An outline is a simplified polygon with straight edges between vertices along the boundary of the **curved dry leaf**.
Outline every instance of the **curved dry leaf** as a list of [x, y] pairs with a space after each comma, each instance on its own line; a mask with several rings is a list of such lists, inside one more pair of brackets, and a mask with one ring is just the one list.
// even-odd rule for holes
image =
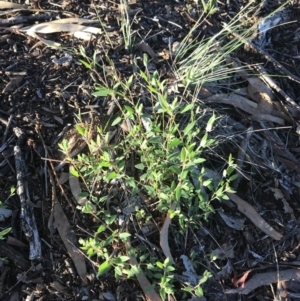
[[212, 103], [220, 103], [232, 105], [252, 115], [253, 114], [255, 113], [258, 106], [256, 103], [251, 101], [246, 98], [239, 95], [231, 94], [232, 95], [224, 94], [217, 94], [212, 96], [205, 99], [203, 100]]
[[272, 238], [276, 240], [280, 240], [282, 237], [282, 235], [270, 226], [257, 212], [252, 206], [233, 193], [227, 193], [227, 194], [233, 202], [237, 204], [238, 210], [249, 218], [254, 224], [257, 227]]
[[274, 95], [271, 89], [260, 79], [256, 77], [252, 77], [247, 79], [249, 84], [247, 88], [249, 96], [255, 101], [258, 103], [261, 101], [266, 101], [272, 104], [272, 100], [274, 99]]
[[20, 30], [25, 32], [29, 35], [35, 37], [35, 34], [38, 33], [46, 34], [58, 32], [65, 32], [74, 33], [78, 31], [80, 31], [95, 34], [99, 34], [103, 31], [99, 28], [93, 27], [76, 24], [68, 23], [70, 24], [51, 22], [46, 22], [44, 23], [35, 25], [23, 28]]
[[59, 202], [55, 200], [54, 208], [53, 212], [56, 226], [58, 230], [60, 236], [69, 254], [73, 261], [77, 271], [81, 279], [85, 282], [87, 281], [87, 272], [86, 268], [85, 259], [83, 255], [74, 247], [77, 243], [75, 234], [73, 234], [69, 223]]
[[4, 1], [0, 1], [0, 9], [27, 9], [27, 6], [20, 4]]
[[244, 285], [236, 289], [226, 290], [225, 292], [226, 294], [230, 294], [237, 293], [245, 295], [250, 293], [252, 291], [259, 287], [283, 281], [287, 281], [291, 280], [296, 281], [300, 281], [300, 270], [298, 269], [287, 269], [289, 270], [277, 271], [269, 272], [257, 274], [252, 277], [251, 279], [244, 283]]
[[[141, 268], [139, 268], [139, 272], [136, 276], [141, 288], [148, 299], [146, 300], [157, 301], [162, 301], [158, 294], [156, 292], [151, 284], [143, 272]], [[130, 262], [131, 265], [134, 266], [138, 267], [138, 263], [136, 259], [133, 255], [128, 252], [128, 248], [130, 247], [130, 242], [128, 241], [127, 240], [126, 247]]]
[[53, 41], [45, 39], [41, 37], [34, 33], [33, 33], [32, 37], [39, 39], [39, 40], [49, 47], [53, 48], [57, 48], [56, 49], [60, 47], [62, 45], [59, 43], [57, 43]]
[[78, 32], [74, 32], [73, 35], [75, 38], [87, 41], [89, 41], [96, 38], [94, 34], [88, 32], [80, 31], [76, 31]]
[[150, 55], [151, 58], [155, 58], [157, 56], [156, 54], [149, 44], [143, 41], [141, 41], [138, 46], [139, 50], [142, 50], [140, 51], [145, 52]]
[[24, 77], [22, 74], [21, 76], [17, 76], [11, 79], [5, 87], [2, 92], [2, 93], [15, 91], [19, 86], [19, 85], [22, 81]]
[[[166, 217], [162, 228], [160, 232], [160, 245], [165, 256], [169, 258], [169, 260], [172, 264], [176, 264], [175, 263], [171, 254], [168, 241], [168, 232], [169, 226], [171, 222], [171, 218], [169, 212]], [[176, 207], [176, 203], [172, 203], [170, 207], [170, 210], [174, 211]]]

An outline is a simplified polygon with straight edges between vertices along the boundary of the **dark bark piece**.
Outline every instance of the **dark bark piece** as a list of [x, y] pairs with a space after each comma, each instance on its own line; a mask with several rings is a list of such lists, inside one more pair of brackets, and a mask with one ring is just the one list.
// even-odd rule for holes
[[4, 241], [0, 241], [0, 256], [2, 257], [6, 257], [16, 265], [16, 266], [24, 271], [27, 271], [30, 267], [30, 262], [25, 258], [23, 254], [16, 250], [5, 242]]
[[17, 179], [17, 192], [19, 196], [20, 200], [21, 208], [21, 216], [20, 214], [21, 222], [21, 227], [29, 242], [30, 251], [29, 254], [29, 260], [37, 260], [41, 258], [41, 247], [39, 235], [34, 215], [33, 208], [29, 204], [31, 203], [30, 199], [30, 195], [28, 187], [27, 172], [26, 166], [20, 146], [25, 142], [26, 136], [24, 132], [19, 128], [15, 128], [14, 131], [18, 139], [17, 144], [14, 148], [15, 164]]

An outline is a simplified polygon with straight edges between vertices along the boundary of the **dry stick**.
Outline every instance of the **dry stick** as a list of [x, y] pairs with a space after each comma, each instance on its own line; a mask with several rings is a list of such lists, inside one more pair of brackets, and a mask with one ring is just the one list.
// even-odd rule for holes
[[[297, 109], [300, 110], [300, 106], [291, 98], [271, 79], [267, 74], [267, 73], [263, 67], [261, 66], [254, 66], [254, 67], [260, 74], [263, 80], [274, 90], [285, 99], [288, 104]], [[287, 112], [289, 112], [287, 108], [286, 107]]]
[[12, 122], [13, 115], [10, 115], [10, 116], [7, 123], [5, 131], [3, 137], [2, 141], [2, 145], [5, 143], [8, 133], [10, 126]]
[[[57, 183], [60, 188], [63, 195], [72, 209], [73, 214], [75, 211], [77, 215], [76, 209], [72, 202], [71, 201], [67, 196], [62, 185], [60, 184], [59, 179], [57, 175], [56, 170], [51, 159], [48, 159], [48, 163], [49, 162]], [[78, 216], [76, 217], [80, 219], [80, 217]]]
[[300, 83], [300, 78], [297, 76], [293, 74], [288, 70], [281, 64], [275, 59], [273, 58], [263, 50], [258, 47], [253, 43], [240, 36], [240, 35], [232, 31], [228, 30], [233, 36], [237, 38], [244, 43], [253, 50], [258, 53], [264, 56], [267, 60], [273, 64], [280, 70], [284, 73], [285, 73], [288, 78], [299, 83]]
[[58, 14], [48, 13], [46, 14], [35, 15], [27, 16], [20, 16], [7, 18], [0, 21], [0, 27], [13, 25], [17, 24], [30, 22], [35, 21], [47, 21], [55, 18], [59, 15]]
[[14, 148], [15, 164], [16, 171], [17, 177], [17, 192], [19, 196], [20, 200], [21, 208], [21, 216], [20, 214], [21, 222], [21, 227], [29, 242], [30, 247], [29, 256], [29, 260], [34, 260], [41, 259], [41, 247], [39, 235], [37, 228], [35, 219], [33, 209], [29, 204], [31, 203], [27, 177], [27, 171], [25, 163], [22, 152], [20, 146], [26, 141], [26, 136], [24, 132], [19, 128], [14, 128], [14, 132], [18, 139], [17, 144]]
[[[44, 172], [45, 188], [45, 194], [47, 198], [48, 196], [48, 188], [47, 173], [48, 175], [47, 170], [47, 162], [45, 159], [44, 166]], [[45, 158], [48, 158], [48, 151], [43, 138], [39, 129], [37, 129], [38, 134], [40, 139], [41, 139], [43, 146], [45, 154]]]

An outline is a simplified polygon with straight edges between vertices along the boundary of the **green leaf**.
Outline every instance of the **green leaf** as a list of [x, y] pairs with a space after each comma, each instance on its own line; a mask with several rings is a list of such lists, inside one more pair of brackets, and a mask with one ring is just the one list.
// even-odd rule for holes
[[112, 265], [107, 261], [106, 261], [101, 264], [100, 265], [98, 269], [98, 276], [101, 276], [107, 273], [112, 267]]
[[144, 262], [149, 256], [149, 253], [147, 253], [139, 257], [140, 262]]
[[181, 150], [180, 156], [181, 160], [181, 162], [185, 162], [185, 161], [187, 157], [187, 150], [184, 146]]
[[136, 164], [135, 167], [136, 168], [140, 170], [144, 170], [145, 167], [143, 163], [138, 163], [140, 164]]
[[121, 233], [120, 232], [119, 236], [121, 240], [126, 241], [128, 237], [129, 238], [131, 235], [132, 234], [125, 232]]
[[88, 197], [89, 195], [89, 193], [85, 191], [86, 192], [81, 192], [77, 195], [80, 197]]
[[191, 110], [194, 108], [194, 103], [193, 103], [186, 105], [181, 108], [180, 111], [181, 114]]
[[148, 142], [154, 144], [158, 144], [162, 143], [162, 137], [156, 136], [158, 137], [151, 137]]
[[202, 185], [206, 187], [208, 186], [212, 183], [212, 179], [208, 179], [204, 181]]
[[164, 266], [162, 262], [157, 261], [156, 264], [160, 269], [164, 269]]
[[177, 138], [173, 138], [170, 143], [170, 145], [169, 143], [170, 148], [174, 148], [182, 144], [182, 141], [181, 140]]
[[134, 114], [134, 109], [127, 105], [124, 105], [124, 107], [126, 110], [130, 115]]
[[143, 79], [147, 82], [148, 82], [148, 78], [146, 74], [147, 73], [145, 73], [141, 70], [140, 69], [140, 74]]
[[106, 217], [105, 220], [106, 224], [108, 225], [112, 224], [115, 220], [117, 216], [118, 215], [111, 215], [113, 216]]
[[182, 192], [180, 187], [177, 187], [175, 191], [175, 197], [176, 201], [180, 201], [181, 195]]
[[207, 124], [206, 129], [207, 132], [211, 132], [212, 130], [213, 125], [216, 119], [216, 117], [214, 113], [213, 114], [209, 120]]
[[69, 171], [72, 176], [73, 174], [73, 176], [78, 178], [79, 176], [79, 174], [77, 170], [73, 169], [72, 169]]
[[201, 287], [199, 285], [195, 291], [195, 295], [198, 297], [202, 297], [203, 295], [203, 291]]
[[96, 92], [93, 92], [92, 95], [95, 96], [101, 97], [105, 97], [114, 93], [114, 90], [109, 89], [104, 87], [97, 87], [96, 90]]
[[188, 135], [193, 128], [194, 130], [195, 124], [196, 126], [196, 121], [193, 121], [187, 125], [183, 131], [184, 135]]
[[90, 64], [87, 62], [81, 59], [79, 59], [79, 62], [83, 64], [87, 69], [91, 70], [92, 69], [91, 64]]
[[107, 177], [108, 182], [109, 181], [113, 179], [115, 179], [119, 176], [115, 171], [113, 171], [110, 173], [109, 174]]
[[129, 260], [130, 258], [127, 256], [124, 255], [117, 257], [120, 258], [122, 262], [125, 262]]
[[200, 148], [205, 147], [207, 143], [208, 133], [206, 132], [202, 138], [200, 144]]
[[230, 198], [225, 194], [221, 196], [221, 199], [225, 200], [229, 200]]
[[114, 126], [121, 122], [122, 118], [120, 116], [118, 117], [112, 122], [112, 126]]
[[114, 271], [115, 269], [115, 272], [117, 275], [122, 276], [123, 274], [121, 268], [119, 266], [115, 266]]
[[81, 125], [77, 124], [76, 123], [76, 127], [75, 125], [76, 129], [80, 135], [84, 136], [85, 134], [85, 127], [84, 129]]
[[98, 235], [100, 233], [101, 233], [106, 230], [106, 227], [104, 225], [100, 225], [100, 226], [97, 230]]
[[229, 179], [230, 182], [234, 180], [238, 177], [238, 174], [233, 174]]
[[10, 191], [10, 193], [11, 195], [15, 193], [16, 189], [15, 186], [11, 186]]
[[5, 229], [1, 231], [0, 232], [0, 240], [3, 240], [5, 235], [9, 233], [10, 232], [12, 228], [10, 227]]

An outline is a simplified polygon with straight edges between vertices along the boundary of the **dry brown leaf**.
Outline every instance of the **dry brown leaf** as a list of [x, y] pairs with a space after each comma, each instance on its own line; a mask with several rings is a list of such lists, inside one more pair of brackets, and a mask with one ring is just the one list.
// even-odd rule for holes
[[[143, 272], [141, 268], [139, 268], [139, 274], [137, 275], [136, 276], [143, 291], [149, 301], [162, 301], [158, 294], [156, 292], [147, 278]], [[130, 264], [135, 266], [138, 267], [138, 263], [136, 259], [128, 250], [131, 246], [129, 241], [128, 240], [126, 246], [128, 255], [130, 259]]]
[[247, 79], [249, 84], [247, 88], [249, 96], [255, 101], [258, 103], [262, 101], [267, 101], [268, 103], [272, 104], [272, 100], [274, 99], [274, 96], [272, 91], [261, 79], [256, 77], [252, 77]]
[[155, 52], [153, 50], [149, 44], [143, 41], [141, 41], [138, 46], [138, 50], [139, 49], [144, 52], [145, 52], [150, 55], [151, 58], [155, 58], [157, 56]]
[[83, 255], [74, 247], [77, 243], [76, 236], [72, 231], [69, 223], [59, 202], [56, 199], [54, 206], [53, 215], [54, 213], [55, 224], [58, 230], [60, 236], [64, 244], [67, 249], [69, 254], [73, 261], [77, 271], [81, 279], [85, 282], [87, 281], [87, 277], [86, 272], [87, 274], [85, 259]]
[[[166, 217], [162, 228], [160, 232], [160, 244], [163, 252], [166, 257], [170, 259], [169, 260], [172, 264], [176, 264], [175, 263], [171, 254], [168, 241], [168, 232], [169, 226], [171, 222], [171, 218], [169, 212]], [[170, 210], [174, 211], [176, 207], [176, 203], [172, 203], [170, 209]]]
[[209, 97], [213, 96], [213, 93], [206, 88], [205, 87], [201, 87], [198, 95], [198, 98], [205, 99]]
[[225, 291], [226, 294], [232, 294], [237, 293], [245, 295], [250, 293], [251, 292], [255, 289], [262, 286], [268, 285], [273, 283], [277, 283], [279, 281], [286, 281], [293, 280], [299, 282], [300, 280], [300, 270], [298, 269], [289, 269], [287, 270], [281, 271], [277, 271], [262, 273], [254, 275], [251, 279], [246, 282], [245, 282], [243, 286], [236, 289], [232, 289], [228, 290]]
[[243, 275], [243, 276], [238, 279], [232, 278], [232, 283], [233, 283], [235, 287], [244, 287], [244, 284], [247, 279], [249, 274], [252, 270], [250, 270], [246, 271]]
[[12, 92], [16, 90], [19, 86], [19, 85], [22, 81], [24, 77], [24, 76], [20, 75], [22, 76], [17, 76], [11, 79], [5, 87], [2, 92], [3, 93], [8, 92]]
[[287, 213], [291, 214], [291, 216], [296, 222], [296, 219], [294, 215], [293, 209], [291, 208], [289, 204], [286, 200], [281, 190], [277, 188], [270, 188], [270, 189], [273, 193], [276, 200], [281, 200], [283, 204], [284, 212]]
[[43, 23], [30, 26], [21, 29], [22, 32], [23, 31], [27, 34], [33, 37], [36, 37], [35, 34], [38, 33], [46, 34], [58, 32], [65, 32], [74, 33], [79, 31], [94, 34], [99, 34], [103, 31], [102, 30], [96, 27], [86, 26], [78, 24], [67, 23], [67, 24], [63, 23], [51, 22], [45, 22]]
[[203, 100], [210, 103], [219, 103], [228, 104], [236, 107], [252, 115], [253, 114], [255, 113], [258, 106], [256, 103], [251, 101], [244, 97], [234, 94], [229, 95], [227, 94], [217, 94], [212, 96], [205, 99]]
[[238, 208], [238, 210], [249, 218], [254, 224], [257, 227], [272, 238], [276, 240], [280, 240], [282, 237], [282, 235], [270, 226], [257, 212], [252, 206], [233, 193], [227, 193], [227, 194], [233, 202], [237, 204]]

